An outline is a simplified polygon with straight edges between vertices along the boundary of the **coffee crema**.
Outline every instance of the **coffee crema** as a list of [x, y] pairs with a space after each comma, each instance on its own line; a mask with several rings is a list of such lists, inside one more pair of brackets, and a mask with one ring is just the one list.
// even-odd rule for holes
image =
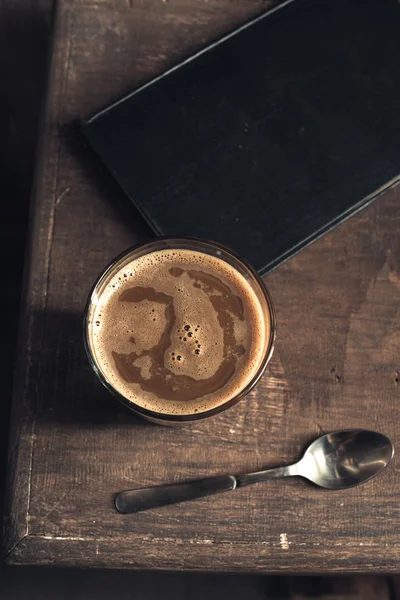
[[88, 316], [88, 338], [90, 349], [105, 380], [126, 399], [143, 408], [154, 412], [172, 415], [185, 415], [212, 410], [240, 394], [252, 380], [262, 365], [271, 332], [271, 320], [267, 305], [263, 304], [245, 277], [223, 260], [202, 252], [183, 249], [163, 249], [137, 257], [110, 274], [107, 282], [92, 301]]

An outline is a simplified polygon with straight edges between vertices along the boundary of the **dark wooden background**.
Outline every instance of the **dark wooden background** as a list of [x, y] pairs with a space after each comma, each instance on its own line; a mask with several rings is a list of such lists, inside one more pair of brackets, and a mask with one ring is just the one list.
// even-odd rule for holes
[[[86, 151], [64, 125], [74, 118], [85, 116], [160, 71], [229, 27], [266, 8], [260, 2], [134, 2], [61, 2], [65, 14], [59, 23], [44, 152], [46, 161], [38, 185], [38, 204], [43, 218], [36, 222], [36, 243], [30, 250], [40, 283], [30, 288], [30, 358], [41, 361], [38, 403], [32, 415], [24, 409], [32, 403], [36, 382], [32, 380], [20, 408], [24, 418], [14, 447], [22, 478], [16, 480], [10, 550], [13, 562], [204, 569], [311, 572], [330, 571], [398, 570], [397, 463], [379, 479], [362, 488], [331, 496], [296, 481], [241, 493], [211, 505], [204, 500], [182, 511], [176, 507], [167, 512], [149, 513], [136, 522], [112, 513], [111, 493], [128, 485], [154, 483], [229, 470], [233, 465], [242, 469], [294, 460], [305, 443], [323, 430], [362, 425], [379, 429], [398, 440], [398, 312], [399, 306], [398, 189], [391, 192], [373, 206], [267, 277], [278, 309], [279, 329], [278, 348], [268, 376], [250, 399], [223, 416], [191, 429], [167, 430], [137, 422], [105, 395], [91, 374], [77, 339], [82, 308], [91, 281], [108, 259], [145, 233], [138, 220], [134, 231], [115, 215], [106, 198], [119, 191], [97, 168], [86, 165]], [[23, 2], [2, 3], [5, 51], [2, 55], [2, 128], [5, 139], [1, 163], [8, 198], [2, 232], [7, 253], [14, 247], [16, 261], [9, 278], [9, 314], [15, 316], [31, 174], [50, 18], [48, 4], [33, 2], [24, 13]], [[11, 349], [15, 338], [15, 322], [10, 318], [4, 345]], [[30, 40], [41, 40], [38, 54], [26, 52]], [[38, 324], [45, 331], [40, 346], [36, 337]], [[25, 502], [27, 486], [31, 486], [29, 506]], [[10, 47], [16, 60], [9, 61]]]
[[0, 174], [1, 188], [0, 219], [0, 247], [2, 262], [0, 290], [2, 314], [7, 315], [0, 329], [3, 387], [0, 426], [0, 489], [4, 491], [0, 496], [0, 509], [3, 507], [9, 416], [10, 412], [16, 338], [26, 237], [29, 217], [29, 202], [34, 166], [40, 109], [45, 86], [47, 57], [52, 17], [52, 0], [0, 0]]

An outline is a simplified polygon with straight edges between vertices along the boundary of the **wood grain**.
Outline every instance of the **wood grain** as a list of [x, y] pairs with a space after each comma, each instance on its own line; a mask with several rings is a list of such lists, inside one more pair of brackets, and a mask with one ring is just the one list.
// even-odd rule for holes
[[397, 461], [377, 479], [359, 488], [331, 494], [300, 481], [275, 482], [241, 489], [230, 494], [125, 517], [114, 512], [113, 495], [121, 489], [275, 465], [295, 460], [307, 443], [321, 432], [352, 426], [378, 429], [399, 443], [400, 257], [398, 236], [400, 188], [394, 188], [375, 203], [265, 278], [276, 304], [279, 341], [270, 368], [254, 392], [230, 411], [192, 427], [162, 428], [138, 420], [116, 402], [99, 384], [87, 363], [81, 339], [82, 317], [86, 298], [95, 277], [118, 252], [149, 235], [139, 216], [133, 223], [124, 221], [110, 206], [121, 192], [95, 164], [70, 123], [95, 111], [266, 8], [266, 4], [225, 0], [125, 1], [60, 0], [58, 8], [48, 98], [37, 177], [29, 270], [14, 403], [7, 553], [11, 563], [184, 570], [313, 573], [398, 571], [400, 557]]

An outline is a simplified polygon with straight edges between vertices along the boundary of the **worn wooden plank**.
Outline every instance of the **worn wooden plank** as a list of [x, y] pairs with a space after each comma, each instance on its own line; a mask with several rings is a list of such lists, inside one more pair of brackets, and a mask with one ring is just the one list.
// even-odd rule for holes
[[399, 247], [398, 236], [400, 188], [394, 189], [370, 207], [269, 275], [266, 280], [275, 300], [278, 320], [278, 348], [267, 374], [246, 400], [217, 418], [178, 429], [157, 427], [138, 420], [115, 402], [96, 380], [83, 353], [81, 322], [86, 296], [96, 275], [113, 256], [148, 233], [138, 215], [127, 222], [114, 212], [110, 201], [121, 192], [94, 163], [69, 123], [93, 112], [266, 7], [256, 2], [155, 2], [95, 2], [65, 0], [59, 7], [41, 166], [39, 170], [26, 319], [28, 342], [15, 399], [16, 409], [33, 416], [25, 433], [15, 432], [17, 465], [13, 482], [9, 558], [10, 562], [156, 569], [275, 572], [327, 572], [397, 571], [400, 558], [398, 493], [396, 465], [363, 487], [332, 494], [299, 481], [275, 482], [192, 503], [155, 510], [132, 517], [118, 515], [111, 506], [114, 493], [121, 489], [285, 463], [297, 458], [305, 444], [322, 431], [357, 426], [382, 430], [396, 442], [399, 438]]
[[60, 565], [68, 567], [82, 567], [136, 569], [141, 570], [167, 571], [258, 573], [280, 574], [281, 575], [328, 574], [332, 575], [365, 573], [372, 571], [395, 574], [398, 570], [398, 563], [394, 561], [392, 552], [383, 557], [379, 552], [380, 544], [361, 547], [357, 544], [352, 544], [345, 538], [337, 541], [345, 549], [339, 551], [338, 546], [333, 548], [329, 543], [318, 542], [313, 546], [308, 543], [300, 549], [301, 542], [294, 537], [292, 551], [287, 552], [281, 548], [279, 540], [269, 547], [265, 544], [250, 544], [245, 542], [229, 543], [208, 543], [201, 538], [182, 540], [176, 533], [169, 531], [170, 538], [146, 537], [111, 537], [94, 539], [46, 535], [42, 536], [29, 535], [25, 537], [13, 552], [12, 558], [13, 564], [37, 565]]

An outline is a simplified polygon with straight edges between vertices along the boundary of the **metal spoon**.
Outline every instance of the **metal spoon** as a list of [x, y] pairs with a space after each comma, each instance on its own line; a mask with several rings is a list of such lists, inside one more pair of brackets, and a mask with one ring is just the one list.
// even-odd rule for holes
[[377, 432], [362, 430], [345, 430], [327, 434], [317, 439], [309, 446], [301, 460], [293, 465], [240, 475], [226, 475], [207, 478], [191, 482], [137, 489], [120, 492], [115, 499], [116, 509], [121, 513], [127, 514], [194, 499], [234, 489], [254, 483], [291, 476], [301, 476], [321, 487], [329, 489], [342, 489], [352, 487], [367, 481], [379, 473], [387, 466], [394, 454], [393, 445], [387, 437]]

